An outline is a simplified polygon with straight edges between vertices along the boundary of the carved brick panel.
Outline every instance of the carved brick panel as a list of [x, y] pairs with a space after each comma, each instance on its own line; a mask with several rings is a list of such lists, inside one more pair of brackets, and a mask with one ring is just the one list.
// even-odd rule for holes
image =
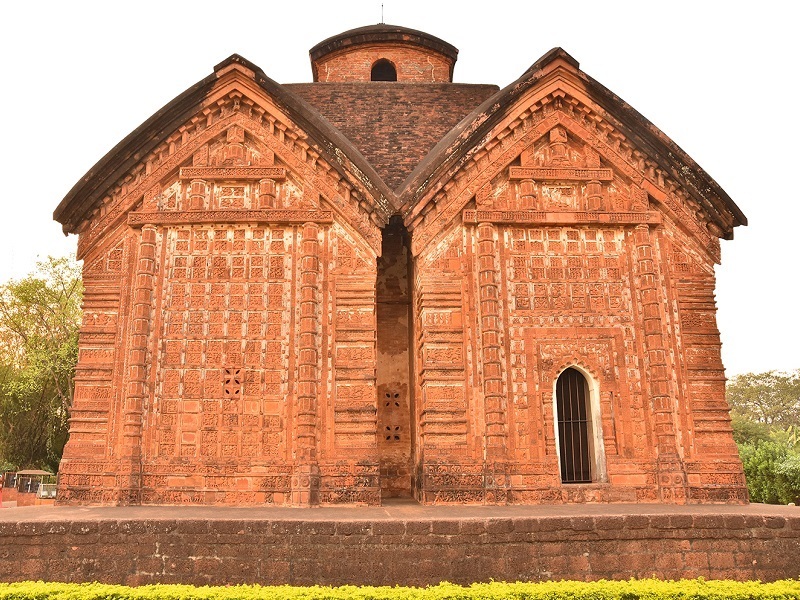
[[416, 421], [418, 441], [429, 459], [462, 462], [475, 450], [474, 415], [470, 414], [468, 367], [469, 358], [466, 354], [465, 333], [467, 313], [472, 309], [464, 302], [464, 263], [467, 259], [462, 232], [456, 228], [452, 233], [436, 250], [418, 260], [413, 288], [413, 309], [416, 374], [416, 395], [418, 399], [416, 413], [412, 418]]
[[123, 400], [121, 386], [123, 353], [119, 351], [122, 335], [120, 318], [124, 307], [121, 291], [125, 288], [129, 241], [117, 233], [109, 242], [85, 258], [83, 277], [84, 286], [83, 316], [79, 337], [79, 352], [75, 378], [75, 387], [69, 421], [70, 435], [59, 470], [59, 501], [66, 503], [88, 502], [110, 503], [119, 501], [119, 495], [114, 488], [116, 482], [112, 474], [119, 468], [113, 458], [118, 452], [115, 441], [120, 425], [115, 419]]
[[281, 463], [289, 451], [286, 429], [290, 365], [289, 329], [292, 316], [290, 299], [295, 237], [292, 228], [239, 226], [202, 227], [204, 226], [166, 228], [163, 233], [164, 266], [161, 284], [159, 330], [149, 428], [148, 463], [168, 464], [178, 460], [210, 465], [222, 461], [267, 461]]

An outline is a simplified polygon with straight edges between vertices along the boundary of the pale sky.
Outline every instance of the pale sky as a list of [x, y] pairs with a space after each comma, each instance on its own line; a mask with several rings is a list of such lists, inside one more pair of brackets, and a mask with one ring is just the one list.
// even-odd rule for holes
[[[800, 368], [799, 282], [800, 168], [800, 121], [796, 114], [800, 50], [800, 12], [792, 2], [768, 0], [755, 3], [670, 0], [665, 2], [509, 2], [384, 0], [384, 22], [434, 34], [460, 49], [454, 75], [455, 82], [508, 85], [551, 48], [559, 45], [580, 62], [580, 68], [633, 106], [694, 158], [726, 191], [748, 217], [750, 226], [737, 228], [734, 241], [723, 241], [723, 265], [717, 268], [719, 319], [727, 374]], [[0, 147], [0, 283], [23, 276], [34, 268], [37, 258], [74, 252], [77, 236], [64, 237], [51, 215], [57, 204], [98, 159], [164, 104], [213, 71], [213, 66], [234, 52], [246, 57], [279, 83], [311, 82], [308, 49], [323, 39], [351, 28], [381, 22], [381, 1], [228, 2], [149, 0], [126, 2], [69, 1], [3, 2], [0, 8], [0, 52], [3, 82], [0, 100], [4, 139]]]

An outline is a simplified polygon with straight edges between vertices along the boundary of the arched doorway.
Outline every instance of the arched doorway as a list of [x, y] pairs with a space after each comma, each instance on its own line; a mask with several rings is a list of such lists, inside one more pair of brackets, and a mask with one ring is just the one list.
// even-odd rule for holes
[[583, 374], [575, 368], [568, 368], [561, 373], [556, 383], [555, 400], [560, 469], [562, 483], [591, 483], [597, 475], [593, 472], [594, 454], [594, 439], [592, 411], [589, 386]]

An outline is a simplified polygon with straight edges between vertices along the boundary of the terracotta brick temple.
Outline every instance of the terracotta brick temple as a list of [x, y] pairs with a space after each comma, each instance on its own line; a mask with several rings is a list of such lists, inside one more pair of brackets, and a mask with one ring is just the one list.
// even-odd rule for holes
[[408, 497], [423, 503], [520, 504], [598, 502], [747, 502], [745, 482], [730, 427], [714, 295], [720, 243], [747, 219], [720, 186], [654, 125], [589, 75], [561, 48], [552, 49], [507, 87], [452, 83], [457, 48], [424, 32], [382, 24], [337, 34], [310, 49], [313, 83], [280, 85], [239, 55], [232, 55], [125, 138], [80, 179], [54, 212], [65, 232], [77, 234], [86, 292], [69, 438], [60, 469], [59, 504], [377, 505], [387, 498]]

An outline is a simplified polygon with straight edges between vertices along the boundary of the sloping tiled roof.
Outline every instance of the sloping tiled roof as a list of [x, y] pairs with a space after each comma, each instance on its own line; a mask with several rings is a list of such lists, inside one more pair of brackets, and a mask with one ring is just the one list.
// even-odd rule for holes
[[322, 155], [333, 167], [360, 174], [360, 184], [368, 190], [367, 195], [376, 200], [376, 208], [387, 221], [391, 211], [393, 194], [372, 167], [345, 136], [325, 119], [312, 107], [265, 75], [260, 68], [235, 53], [214, 67], [214, 72], [168, 103], [122, 140], [93, 166], [73, 187], [54, 211], [54, 219], [62, 224], [64, 233], [77, 233], [81, 223], [112, 186], [148, 153], [201, 108], [203, 102], [222, 74], [231, 67], [238, 65], [243, 73], [249, 71], [249, 76], [318, 143]]
[[733, 239], [733, 227], [747, 224], [747, 218], [723, 189], [679, 146], [631, 106], [604, 86], [579, 69], [579, 62], [561, 48], [554, 48], [539, 59], [519, 78], [498, 92], [473, 111], [460, 123], [445, 134], [408, 176], [401, 190], [394, 190], [399, 196], [400, 211], [405, 219], [425, 211], [425, 204], [431, 200], [435, 191], [457, 171], [461, 162], [506, 115], [510, 107], [532, 89], [542, 85], [556, 68], [574, 83], [565, 85], [576, 85], [604, 110], [604, 116], [666, 173], [675, 179], [705, 210], [707, 215], [720, 230], [722, 239]]
[[77, 182], [53, 213], [55, 219], [63, 224], [64, 232], [77, 232], [83, 220], [130, 168], [199, 110], [216, 83], [232, 65], [264, 90], [280, 108], [306, 132], [329, 164], [354, 179], [372, 201], [372, 210], [378, 222], [385, 222], [397, 209], [407, 219], [423, 211], [435, 193], [458, 170], [473, 148], [502, 120], [514, 103], [549, 77], [554, 68], [590, 96], [617, 128], [702, 205], [725, 239], [732, 239], [734, 226], [747, 224], [746, 217], [720, 186], [677, 145], [628, 104], [579, 69], [578, 63], [559, 47], [546, 54], [515, 82], [500, 90], [495, 85], [435, 84], [388, 82], [289, 84], [282, 86], [268, 78], [258, 67], [235, 54], [215, 67], [215, 72], [174, 99], [118, 144]]
[[499, 90], [498, 86], [490, 85], [439, 83], [431, 84], [386, 82], [365, 82], [361, 83], [329, 83], [285, 84], [284, 87], [304, 100], [345, 135], [362, 154], [391, 189], [397, 189], [411, 172], [446, 133], [483, 102]]

